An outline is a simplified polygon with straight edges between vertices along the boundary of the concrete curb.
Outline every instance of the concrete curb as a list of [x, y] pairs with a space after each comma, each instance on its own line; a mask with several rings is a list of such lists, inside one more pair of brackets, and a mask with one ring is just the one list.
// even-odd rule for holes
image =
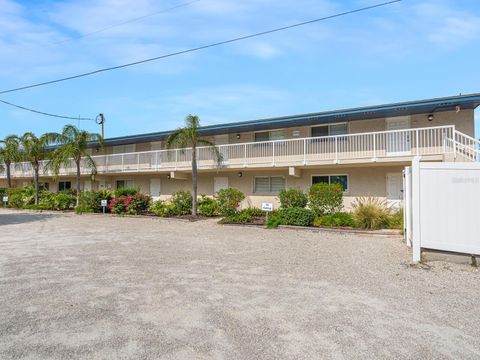
[[331, 232], [336, 233], [359, 234], [380, 236], [401, 236], [401, 231], [399, 230], [383, 229], [385, 230], [363, 230], [344, 228], [339, 228], [317, 227], [294, 226], [288, 225], [279, 225], [279, 229], [280, 228], [295, 230], [304, 230], [314, 232]]

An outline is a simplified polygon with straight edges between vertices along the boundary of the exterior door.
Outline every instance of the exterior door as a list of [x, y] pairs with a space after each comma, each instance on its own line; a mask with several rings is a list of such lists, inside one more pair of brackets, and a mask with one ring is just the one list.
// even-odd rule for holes
[[216, 194], [219, 190], [230, 187], [229, 186], [229, 184], [228, 177], [214, 177], [214, 194]]
[[156, 197], [160, 196], [160, 190], [161, 192], [160, 183], [160, 179], [156, 178], [151, 178], [150, 181], [150, 194], [152, 197]]
[[411, 154], [411, 135], [409, 131], [394, 131], [398, 130], [410, 129], [410, 116], [401, 116], [403, 117], [386, 118], [386, 131], [393, 131], [386, 134], [386, 151], [387, 155], [393, 156], [398, 155], [407, 155]]
[[403, 178], [402, 173], [388, 173], [386, 178], [386, 182], [387, 190], [386, 188], [387, 196], [387, 207], [394, 209], [400, 209], [402, 206], [403, 192], [402, 194], [403, 186]]

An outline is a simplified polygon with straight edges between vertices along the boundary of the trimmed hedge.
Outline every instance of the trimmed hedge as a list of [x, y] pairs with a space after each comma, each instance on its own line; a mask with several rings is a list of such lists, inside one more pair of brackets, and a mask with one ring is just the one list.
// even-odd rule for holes
[[315, 216], [314, 212], [312, 210], [299, 207], [290, 208], [280, 209], [278, 214], [279, 214], [280, 221], [282, 225], [308, 226], [312, 226]]

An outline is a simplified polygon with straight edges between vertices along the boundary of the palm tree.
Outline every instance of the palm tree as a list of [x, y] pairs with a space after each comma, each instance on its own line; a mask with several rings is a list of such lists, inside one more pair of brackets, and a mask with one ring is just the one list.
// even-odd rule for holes
[[88, 144], [92, 142], [96, 142], [103, 146], [103, 140], [101, 135], [83, 130], [79, 129], [73, 125], [66, 125], [63, 129], [61, 133], [49, 133], [45, 135], [48, 139], [50, 143], [55, 145], [56, 147], [52, 154], [49, 166], [51, 167], [54, 174], [58, 175], [61, 167], [64, 166], [68, 167], [73, 159], [76, 166], [76, 191], [77, 197], [76, 204], [79, 205], [80, 188], [81, 165], [91, 169], [93, 174], [96, 170], [96, 166], [95, 162], [88, 152]]
[[21, 146], [21, 154], [24, 161], [30, 162], [33, 168], [34, 174], [35, 200], [35, 204], [39, 204], [39, 173], [40, 165], [42, 161], [47, 159], [49, 155], [50, 150], [48, 148], [49, 141], [47, 136], [45, 135], [38, 137], [31, 132], [27, 132], [19, 139]]
[[11, 175], [11, 164], [14, 162], [19, 161], [21, 157], [20, 153], [20, 149], [19, 138], [15, 135], [10, 135], [1, 140], [0, 139], [0, 144], [4, 145], [0, 149], [0, 159], [5, 165], [6, 174], [8, 186], [8, 188], [12, 188]]
[[168, 137], [166, 145], [168, 149], [172, 149], [173, 147], [180, 148], [191, 148], [192, 160], [191, 158], [192, 172], [192, 188], [193, 192], [192, 213], [193, 216], [197, 216], [197, 148], [199, 145], [208, 147], [213, 152], [218, 166], [222, 163], [223, 157], [218, 148], [210, 141], [204, 138], [200, 138], [198, 130], [200, 126], [200, 118], [195, 115], [188, 115], [185, 120], [185, 127], [178, 129]]

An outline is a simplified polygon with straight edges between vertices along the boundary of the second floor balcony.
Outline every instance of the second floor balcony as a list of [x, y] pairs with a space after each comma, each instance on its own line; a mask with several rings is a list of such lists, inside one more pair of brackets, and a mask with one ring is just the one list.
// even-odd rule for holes
[[[215, 153], [208, 147], [197, 147], [197, 160], [199, 170], [222, 168], [226, 169], [261, 168], [342, 164], [356, 164], [378, 162], [404, 162], [418, 156], [434, 160], [478, 161], [479, 157], [479, 142], [472, 138], [456, 130], [454, 126], [433, 127], [317, 137], [220, 145], [216, 146], [223, 157], [221, 164], [217, 164]], [[140, 173], [183, 171], [191, 170], [192, 148], [176, 149], [91, 156], [96, 164], [97, 174]], [[31, 177], [32, 169], [30, 163], [17, 163], [12, 165], [11, 173], [13, 177]], [[75, 175], [76, 171], [74, 162], [62, 168], [59, 175], [66, 176]], [[46, 176], [53, 175], [49, 172], [46, 161], [42, 163], [41, 175]], [[90, 174], [92, 170], [82, 166], [82, 174]], [[0, 176], [5, 178], [5, 171]]]

